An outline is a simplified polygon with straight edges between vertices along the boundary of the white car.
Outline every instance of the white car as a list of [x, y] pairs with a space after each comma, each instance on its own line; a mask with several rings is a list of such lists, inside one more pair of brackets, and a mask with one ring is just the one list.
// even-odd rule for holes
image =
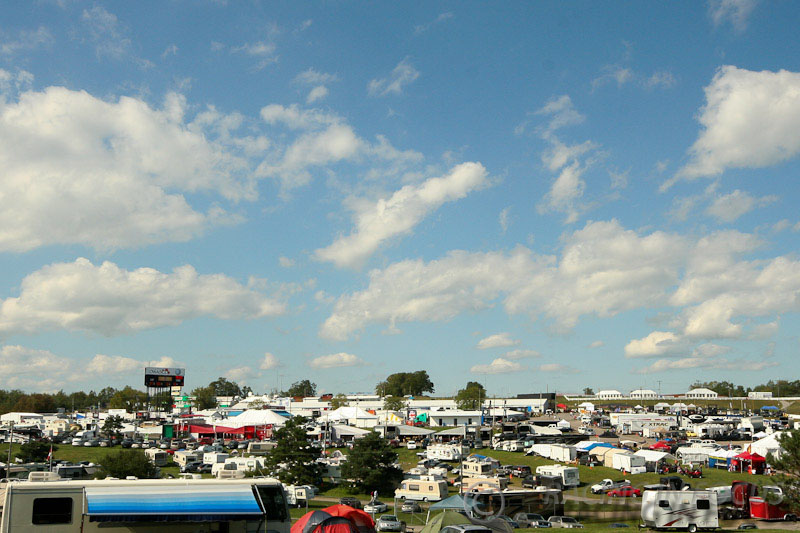
[[374, 514], [378, 513], [382, 513], [388, 511], [388, 507], [385, 503], [375, 500], [365, 505], [363, 510], [367, 513]]
[[407, 445], [407, 449], [417, 449], [417, 443], [414, 441], [408, 441]]
[[551, 523], [552, 527], [569, 528], [583, 528], [584, 526], [578, 522], [575, 518], [563, 516], [552, 516], [547, 520]]

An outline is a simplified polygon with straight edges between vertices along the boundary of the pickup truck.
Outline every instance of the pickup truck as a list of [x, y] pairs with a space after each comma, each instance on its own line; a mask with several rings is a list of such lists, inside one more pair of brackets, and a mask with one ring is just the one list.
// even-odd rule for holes
[[615, 481], [607, 478], [591, 486], [591, 492], [595, 494], [605, 493], [611, 490], [625, 486], [631, 485], [631, 482], [628, 480], [619, 480]]

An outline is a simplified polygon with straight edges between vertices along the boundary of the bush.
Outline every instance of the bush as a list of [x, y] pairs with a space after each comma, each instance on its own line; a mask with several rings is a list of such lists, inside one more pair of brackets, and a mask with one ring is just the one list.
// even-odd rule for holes
[[122, 450], [110, 453], [104, 456], [102, 460], [101, 467], [98, 471], [95, 477], [101, 479], [107, 477], [114, 477], [123, 479], [128, 476], [134, 476], [138, 478], [149, 479], [158, 477], [158, 469], [146, 456], [143, 452], [136, 450]]
[[[20, 450], [15, 454], [17, 458], [24, 462], [40, 462], [46, 460], [49, 453], [51, 444], [49, 443], [38, 441], [31, 441], [20, 446]], [[53, 451], [59, 449], [55, 446], [53, 446]]]

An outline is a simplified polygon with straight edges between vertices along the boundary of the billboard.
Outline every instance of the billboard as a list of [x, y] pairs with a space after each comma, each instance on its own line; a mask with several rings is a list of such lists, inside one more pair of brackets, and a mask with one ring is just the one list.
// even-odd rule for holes
[[184, 379], [185, 369], [180, 368], [145, 367], [145, 386], [151, 388], [183, 387]]

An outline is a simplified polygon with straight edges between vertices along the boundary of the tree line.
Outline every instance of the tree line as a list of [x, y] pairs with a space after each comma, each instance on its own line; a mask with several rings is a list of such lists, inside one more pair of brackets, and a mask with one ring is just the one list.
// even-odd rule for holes
[[800, 396], [800, 380], [769, 380], [768, 382], [754, 387], [746, 387], [734, 384], [728, 381], [714, 381], [702, 382], [698, 381], [692, 384], [690, 388], [706, 388], [712, 390], [722, 396], [742, 397], [746, 397], [749, 392], [771, 392], [775, 396]]

